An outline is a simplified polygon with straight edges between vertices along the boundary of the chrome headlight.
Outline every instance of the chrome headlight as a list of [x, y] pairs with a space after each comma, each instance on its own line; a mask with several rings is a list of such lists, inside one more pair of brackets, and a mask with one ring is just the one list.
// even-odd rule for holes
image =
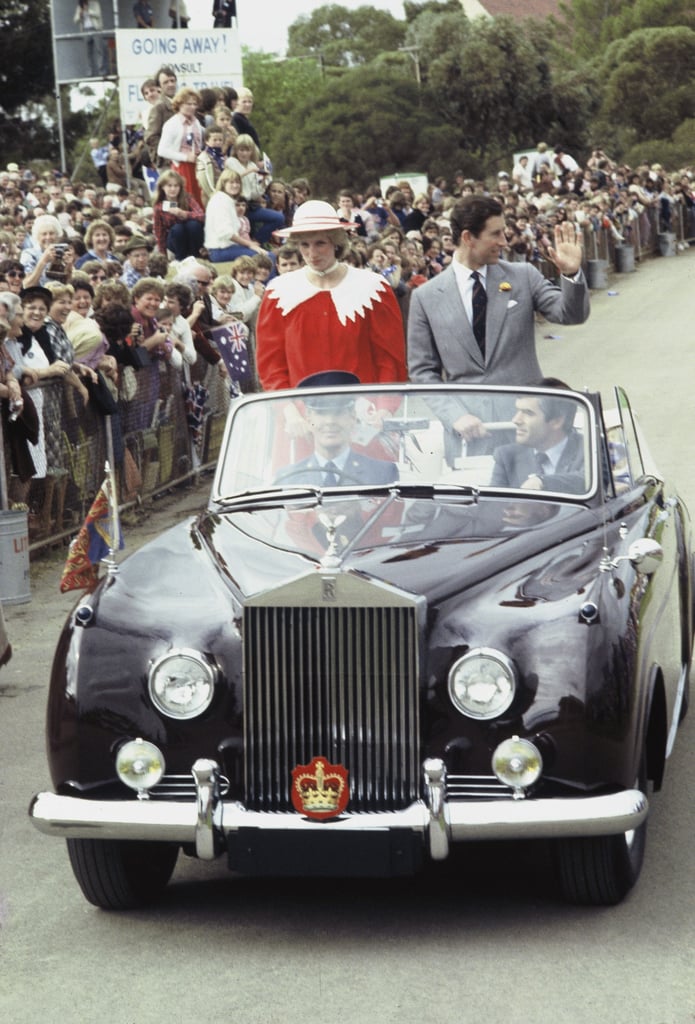
[[516, 687], [516, 672], [512, 661], [499, 651], [487, 648], [477, 648], [468, 652], [453, 665], [449, 673], [448, 686], [450, 697], [456, 708], [463, 714], [474, 719], [483, 720], [491, 719], [498, 716], [508, 709], [514, 698]]
[[150, 696], [154, 704], [164, 714], [175, 719], [190, 719], [202, 714], [209, 706], [213, 697], [217, 673], [213, 666], [197, 651], [186, 649], [171, 650], [155, 661], [150, 668], [148, 684]]

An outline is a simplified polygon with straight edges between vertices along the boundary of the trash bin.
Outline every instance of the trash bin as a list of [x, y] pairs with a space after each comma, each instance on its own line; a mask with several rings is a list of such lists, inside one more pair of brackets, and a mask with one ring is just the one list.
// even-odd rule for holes
[[30, 585], [28, 522], [28, 513], [24, 511], [12, 511], [0, 510], [0, 604], [17, 604], [26, 603], [31, 600]]
[[663, 232], [658, 234], [658, 243], [660, 254], [663, 256], [675, 256], [677, 252], [676, 245], [676, 235], [672, 232]]
[[629, 245], [620, 245], [615, 247], [615, 266], [616, 272], [621, 273], [633, 272], [635, 268], [634, 248]]
[[587, 281], [589, 289], [602, 289], [607, 287], [607, 261], [596, 259], [587, 261]]

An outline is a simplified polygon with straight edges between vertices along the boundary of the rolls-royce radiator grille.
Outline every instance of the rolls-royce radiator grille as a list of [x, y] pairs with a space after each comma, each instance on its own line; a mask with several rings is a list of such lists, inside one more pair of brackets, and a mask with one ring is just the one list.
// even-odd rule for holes
[[417, 797], [419, 786], [417, 652], [417, 620], [414, 607], [247, 607], [244, 614], [245, 732], [246, 806], [254, 810], [289, 811], [292, 768], [319, 755], [348, 769], [350, 789], [349, 810], [375, 811], [405, 807]]

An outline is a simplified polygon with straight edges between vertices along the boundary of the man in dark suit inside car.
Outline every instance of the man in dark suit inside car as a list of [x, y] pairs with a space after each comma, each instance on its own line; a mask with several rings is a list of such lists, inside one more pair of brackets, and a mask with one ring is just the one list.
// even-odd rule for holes
[[585, 490], [584, 453], [582, 436], [572, 429], [578, 405], [569, 398], [544, 395], [529, 395], [517, 398], [515, 414], [513, 418], [516, 434], [516, 443], [499, 446], [494, 453], [495, 462], [491, 480], [491, 486], [537, 489], [579, 494]]
[[281, 470], [275, 483], [306, 484], [323, 487], [380, 484], [387, 484], [398, 480], [398, 470], [394, 462], [368, 457], [351, 448], [351, 439], [356, 422], [354, 394], [332, 391], [338, 384], [360, 384], [359, 379], [353, 375], [339, 371], [329, 371], [306, 378], [298, 387], [326, 387], [324, 393], [309, 395], [304, 401], [308, 423], [314, 440], [314, 451], [310, 456]]

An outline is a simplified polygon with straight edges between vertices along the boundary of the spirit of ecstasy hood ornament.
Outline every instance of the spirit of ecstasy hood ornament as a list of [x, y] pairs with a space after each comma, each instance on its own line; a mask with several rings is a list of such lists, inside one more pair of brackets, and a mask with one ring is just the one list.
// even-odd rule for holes
[[327, 549], [320, 561], [320, 564], [323, 569], [334, 569], [339, 568], [341, 561], [338, 552], [337, 529], [346, 519], [346, 515], [334, 515], [328, 512], [322, 511], [318, 516], [320, 522], [326, 531]]

